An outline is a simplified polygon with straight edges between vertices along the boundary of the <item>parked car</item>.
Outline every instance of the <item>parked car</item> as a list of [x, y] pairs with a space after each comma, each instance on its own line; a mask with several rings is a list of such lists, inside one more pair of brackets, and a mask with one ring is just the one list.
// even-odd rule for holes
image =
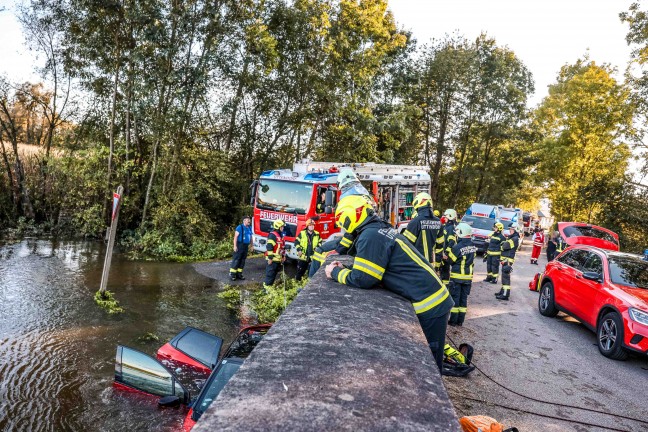
[[[587, 327], [596, 332], [599, 351], [606, 357], [619, 360], [625, 359], [631, 350], [648, 356], [648, 263], [638, 255], [619, 252], [581, 244], [574, 244], [546, 266], [544, 273], [537, 276], [540, 289], [538, 308], [541, 314], [548, 317], [555, 317], [560, 310], [579, 320]], [[604, 239], [610, 247], [613, 242]]]
[[[241, 365], [250, 353], [271, 327], [270, 324], [244, 327], [222, 357], [218, 360], [222, 342], [221, 338], [192, 327], [187, 327], [157, 351], [157, 359], [130, 347], [118, 345], [116, 355], [114, 387], [119, 390], [141, 393], [156, 398], [160, 406], [176, 406], [180, 404], [189, 405], [190, 409], [186, 416], [183, 427], [185, 431], [189, 431]], [[188, 371], [199, 374], [209, 374], [197, 397], [193, 398], [186, 385], [182, 381]]]

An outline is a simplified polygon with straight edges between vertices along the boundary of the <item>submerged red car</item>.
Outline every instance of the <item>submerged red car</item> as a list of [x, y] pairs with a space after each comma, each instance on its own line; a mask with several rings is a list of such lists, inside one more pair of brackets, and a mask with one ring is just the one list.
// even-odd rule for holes
[[[219, 361], [222, 342], [221, 338], [192, 327], [187, 327], [157, 351], [157, 359], [133, 348], [118, 345], [116, 355], [114, 387], [120, 390], [133, 391], [155, 397], [161, 406], [172, 406], [180, 404], [190, 405], [190, 409], [186, 416], [183, 427], [185, 431], [189, 431], [235, 373], [250, 353], [271, 327], [270, 323], [243, 328]], [[182, 381], [187, 373], [208, 376], [197, 397], [193, 398], [186, 385]]]
[[[577, 319], [590, 329], [596, 332], [599, 350], [604, 356], [619, 360], [625, 359], [630, 351], [648, 355], [648, 261], [644, 261], [641, 256], [585, 245], [581, 243], [575, 243], [553, 261], [548, 263], [543, 274], [537, 275], [535, 283], [540, 287], [538, 306], [540, 314], [549, 317], [555, 317], [560, 310]], [[606, 245], [611, 247], [615, 243], [609, 238], [605, 238]]]

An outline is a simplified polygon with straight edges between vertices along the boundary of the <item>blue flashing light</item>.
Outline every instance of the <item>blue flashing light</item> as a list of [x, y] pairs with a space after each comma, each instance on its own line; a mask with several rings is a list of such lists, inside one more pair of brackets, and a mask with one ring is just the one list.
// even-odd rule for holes
[[490, 214], [489, 218], [494, 219], [496, 216], [495, 210], [493, 209]]
[[267, 170], [263, 172], [262, 171], [261, 176], [268, 176], [272, 175], [274, 171], [272, 170]]
[[471, 208], [469, 208], [465, 211], [465, 215], [472, 215], [472, 211]]
[[307, 174], [304, 178], [304, 180], [322, 180], [327, 179], [331, 177], [339, 175], [336, 173], [309, 173], [311, 174]]

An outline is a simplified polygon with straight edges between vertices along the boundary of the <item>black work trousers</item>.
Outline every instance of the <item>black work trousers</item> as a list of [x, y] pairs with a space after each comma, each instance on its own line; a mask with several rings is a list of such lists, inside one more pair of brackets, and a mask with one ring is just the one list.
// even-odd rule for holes
[[276, 279], [278, 273], [281, 269], [282, 263], [278, 262], [272, 261], [270, 265], [269, 263], [266, 268], [266, 274], [264, 282], [264, 288], [268, 287], [273, 285]]
[[494, 280], [498, 278], [499, 273], [500, 261], [500, 255], [487, 255], [487, 276]]
[[465, 319], [467, 308], [467, 300], [471, 290], [472, 281], [454, 280], [451, 279], [449, 286], [449, 290], [455, 304], [455, 306], [451, 309], [451, 313], [449, 323], [452, 324], [462, 325]]
[[242, 275], [243, 270], [248, 253], [249, 244], [238, 243], [237, 246], [237, 251], [233, 253], [233, 257], [232, 262], [230, 268], [230, 275], [235, 276]]
[[434, 316], [433, 310], [416, 315], [422, 328], [431, 351], [440, 372], [442, 369], [446, 333], [448, 318], [451, 313], [444, 314], [440, 316]]
[[449, 282], [450, 278], [450, 264], [447, 260], [443, 260], [441, 264], [440, 269], [440, 277], [443, 283], [447, 286]]
[[296, 281], [300, 281], [309, 269], [309, 265], [311, 265], [311, 259], [309, 258], [306, 260], [299, 259], [297, 262], [297, 266]]
[[511, 275], [513, 268], [511, 263], [504, 263], [502, 267], [502, 279], [501, 277], [502, 283], [503, 295], [509, 298], [510, 293]]

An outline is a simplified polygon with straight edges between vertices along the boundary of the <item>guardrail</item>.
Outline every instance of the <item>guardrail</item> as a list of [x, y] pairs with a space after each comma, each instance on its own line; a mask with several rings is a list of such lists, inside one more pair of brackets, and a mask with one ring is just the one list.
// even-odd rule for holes
[[[365, 290], [349, 288], [326, 279], [322, 268], [286, 310], [196, 425], [193, 431], [246, 431], [363, 430], [374, 431], [417, 430], [450, 432], [462, 431], [411, 304], [399, 296], [382, 289]], [[349, 265], [353, 262], [351, 257], [337, 257]]]

